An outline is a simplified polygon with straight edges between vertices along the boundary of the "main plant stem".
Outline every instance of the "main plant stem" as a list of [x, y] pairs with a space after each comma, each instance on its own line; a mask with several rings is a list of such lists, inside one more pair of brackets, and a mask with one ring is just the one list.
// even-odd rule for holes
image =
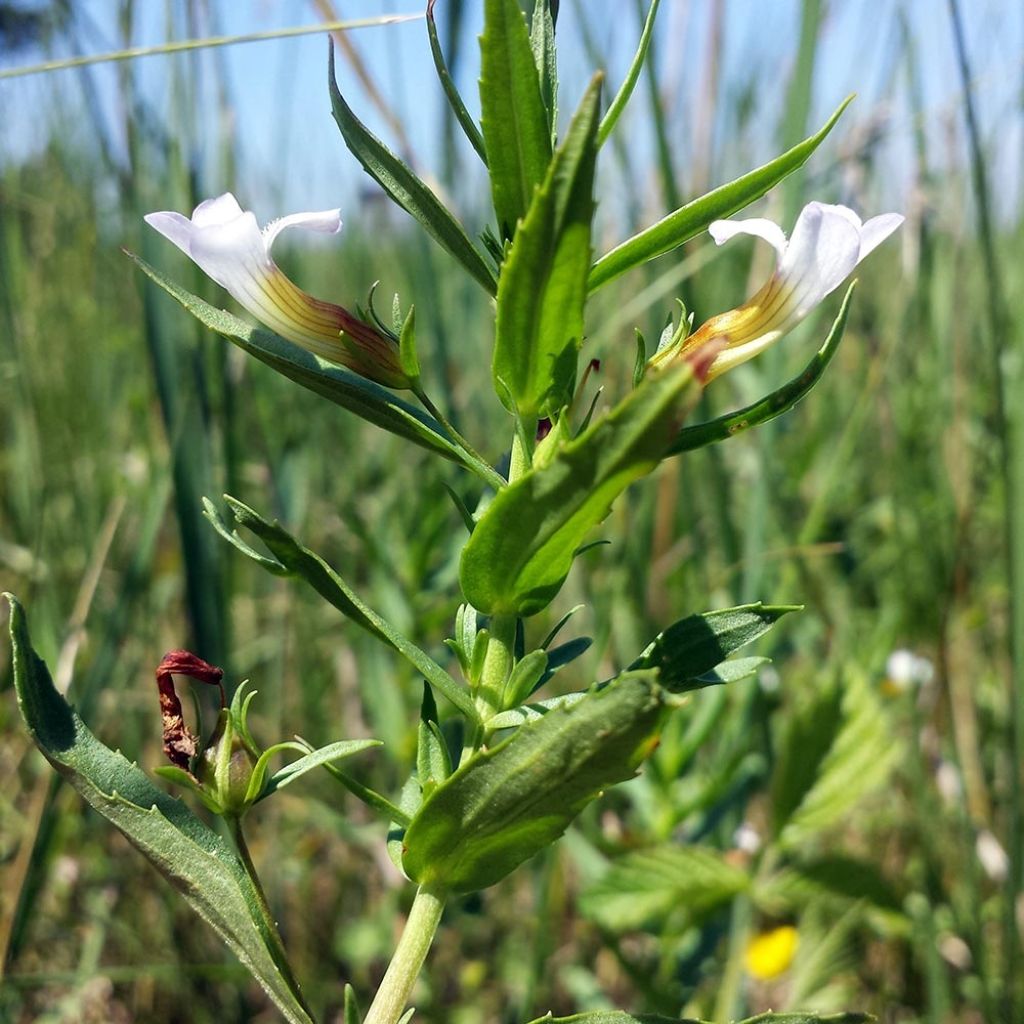
[[446, 897], [445, 893], [425, 885], [417, 891], [404, 931], [379, 989], [365, 1019], [364, 1024], [396, 1024], [400, 1020], [425, 959], [441, 917]]

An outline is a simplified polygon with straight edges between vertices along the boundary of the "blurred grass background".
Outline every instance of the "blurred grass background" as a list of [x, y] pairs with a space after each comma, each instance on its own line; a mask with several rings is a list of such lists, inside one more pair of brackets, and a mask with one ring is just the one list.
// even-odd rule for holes
[[[563, 842], [500, 885], [449, 909], [416, 1000], [425, 1021], [518, 1024], [542, 1013], [617, 1006], [725, 1020], [771, 1007], [868, 1009], [887, 1022], [1018, 1024], [1024, 1017], [1021, 983], [1021, 646], [1020, 433], [1024, 232], [1020, 186], [1024, 37], [1008, 42], [1013, 4], [782, 2], [757, 15], [791, 28], [784, 64], [724, 62], [725, 35], [747, 6], [739, 0], [663, 0], [653, 68], [602, 168], [603, 249], [668, 209], [805, 136], [838, 101], [821, 59], [835, 33], [859, 25], [851, 59], [876, 95], [845, 118], [808, 167], [760, 205], [788, 225], [807, 198], [847, 202], [868, 216], [901, 201], [909, 221], [865, 266], [837, 361], [809, 400], [778, 423], [670, 464], [619, 502], [601, 533], [613, 542], [582, 557], [552, 614], [586, 603], [570, 627], [595, 642], [558, 680], [574, 689], [627, 664], [658, 629], [684, 614], [754, 599], [806, 603], [762, 648], [775, 662], [755, 680], [700, 694], [672, 723], [646, 775], [594, 805]], [[256, 732], [266, 743], [298, 731], [314, 743], [373, 734], [388, 744], [353, 769], [384, 792], [401, 786], [413, 758], [419, 683], [407, 667], [292, 583], [269, 578], [224, 547], [201, 519], [199, 496], [230, 492], [281, 521], [341, 570], [379, 611], [437, 652], [457, 607], [458, 519], [441, 482], [475, 501], [475, 482], [312, 398], [203, 331], [129, 269], [119, 247], [132, 248], [214, 303], [225, 297], [140, 222], [149, 209], [189, 209], [209, 194], [303, 196], [287, 159], [249, 183], [234, 108], [247, 85], [228, 74], [219, 50], [33, 79], [45, 145], [0, 138], [0, 583], [25, 601], [37, 646], [93, 730], [147, 767], [162, 761], [153, 668], [166, 649], [184, 645], [257, 685]], [[0, 648], [2, 1021], [270, 1021], [276, 1015], [242, 970], [128, 845], [56, 781], [19, 724], [6, 645]], [[325, 1021], [338, 1019], [345, 980], [367, 996], [383, 971], [411, 896], [383, 854], [383, 828], [324, 774], [257, 811], [250, 840], [299, 974]], [[416, 228], [341, 177], [347, 231], [328, 251], [296, 240], [280, 260], [307, 290], [353, 305], [375, 280], [415, 304], [427, 377], [477, 447], [497, 460], [509, 428], [488, 396], [490, 313], [482, 296]], [[587, 342], [604, 363], [593, 381], [615, 396], [629, 386], [635, 326], [655, 337], [679, 297], [702, 318], [739, 302], [769, 269], [767, 254], [737, 243], [720, 253], [701, 239], [596, 295]], [[563, 2], [559, 30], [568, 57], [561, 107], [572, 109], [588, 64], [619, 66], [638, 33], [644, 6]], [[97, 50], [89, 4], [0, 2], [3, 66]], [[836, 302], [767, 357], [708, 390], [706, 415], [739, 405], [789, 378], [821, 339]], [[446, 119], [418, 159], [477, 230], [484, 226], [484, 181]], [[111, 2], [121, 47], [157, 12], [167, 39], [217, 35], [221, 4]], [[475, 78], [474, 4], [445, 0], [437, 12], [448, 56], [468, 93]], [[798, 929], [796, 959], [770, 979], [744, 958], [751, 937], [786, 923]], [[677, 855], [697, 843], [753, 881], [733, 893]], [[361, 86], [370, 121], [414, 118], [412, 149], [425, 131], [416, 111]], [[371, 82], [394, 79], [379, 36], [350, 36]], [[952, 106], [925, 103], [936, 62], [961, 75]], [[889, 654], [905, 647], [922, 659], [911, 686], [886, 677]], [[267, 136], [298, 144], [304, 130], [267, 108]], [[300, 8], [302, 20], [380, 12], [323, 3]], [[14, 125], [21, 93], [0, 81], [0, 116]], [[1012, 103], [992, 111], [991, 87], [1010, 78]], [[325, 115], [317, 147], [344, 150]], [[990, 64], [993, 33], [1017, 62]], [[965, 70], [958, 70], [956, 18], [965, 19]], [[972, 136], [965, 98], [982, 109]], [[326, 115], [326, 91], [303, 99]], [[160, 80], [159, 103], [139, 79]], [[440, 91], [428, 77], [404, 88]]]

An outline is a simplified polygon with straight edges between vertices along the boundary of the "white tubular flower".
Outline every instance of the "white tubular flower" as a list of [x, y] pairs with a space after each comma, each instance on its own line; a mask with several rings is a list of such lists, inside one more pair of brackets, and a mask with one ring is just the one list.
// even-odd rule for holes
[[852, 273], [860, 262], [903, 223], [904, 217], [895, 213], [883, 214], [864, 222], [848, 207], [812, 202], [804, 206], [788, 242], [782, 228], [766, 218], [714, 221], [708, 229], [718, 246], [739, 234], [753, 235], [770, 243], [777, 252], [777, 268], [766, 284], [741, 307], [713, 316], [685, 340], [675, 353], [684, 357], [713, 339], [725, 339], [726, 345], [711, 365], [708, 381], [758, 354], [799, 323]]
[[198, 204], [190, 219], [171, 211], [149, 213], [144, 220], [192, 259], [210, 278], [226, 289], [243, 308], [278, 335], [326, 359], [342, 365], [378, 383], [397, 389], [409, 387], [409, 380], [400, 368], [397, 346], [383, 334], [342, 307], [313, 297], [295, 285], [278, 267], [269, 253], [273, 242], [284, 229], [298, 227], [333, 234], [341, 229], [340, 210], [291, 214], [274, 221], [261, 230], [252, 211], [243, 211], [231, 192]]

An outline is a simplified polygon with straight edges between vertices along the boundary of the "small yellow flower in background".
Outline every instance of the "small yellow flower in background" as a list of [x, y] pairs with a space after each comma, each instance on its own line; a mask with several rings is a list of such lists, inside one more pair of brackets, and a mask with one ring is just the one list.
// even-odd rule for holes
[[200, 203], [189, 218], [171, 210], [147, 214], [144, 221], [177, 246], [255, 318], [282, 337], [319, 356], [346, 367], [375, 382], [394, 389], [408, 389], [410, 382], [400, 365], [398, 346], [376, 329], [341, 306], [317, 299], [296, 286], [280, 269], [270, 255], [271, 246], [282, 231], [295, 227], [334, 235], [341, 230], [340, 210], [292, 214], [275, 220], [261, 230], [253, 213], [242, 209], [231, 192]]
[[799, 944], [798, 930], [792, 925], [783, 925], [753, 937], [749, 942], [745, 954], [745, 964], [747, 972], [754, 978], [764, 981], [772, 980], [786, 971], [791, 965]]

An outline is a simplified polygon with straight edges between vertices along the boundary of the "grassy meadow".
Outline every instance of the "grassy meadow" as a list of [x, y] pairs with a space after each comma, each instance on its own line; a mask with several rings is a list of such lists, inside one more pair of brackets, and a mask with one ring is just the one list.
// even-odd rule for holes
[[[755, 208], [789, 226], [806, 199], [848, 203], [867, 216], [906, 201], [904, 228], [860, 269], [845, 338], [824, 379], [795, 411], [752, 432], [674, 460], [620, 501], [537, 631], [582, 603], [562, 635], [593, 640], [555, 683], [576, 690], [627, 665], [661, 627], [686, 614], [755, 600], [800, 605], [756, 651], [773, 659], [755, 679], [702, 691], [671, 722], [644, 774], [591, 805], [562, 841], [493, 888], [450, 905], [416, 995], [417, 1019], [438, 1024], [519, 1024], [538, 1016], [614, 1007], [723, 1022], [769, 1009], [867, 1010], [887, 1024], [1017, 1024], [1024, 1019], [1024, 447], [1024, 216], [999, 132], [1014, 133], [1019, 163], [1022, 105], [983, 118], [994, 69], [967, 66], [953, 105], [936, 109], [923, 99], [931, 53], [915, 34], [922, 4], [884, 4], [877, 35], [891, 41], [864, 69], [885, 83], [867, 110], [854, 106], [810, 163]], [[244, 162], [231, 122], [234, 82], [211, 50], [162, 60], [166, 105], [146, 100], [137, 62], [53, 72], [35, 79], [36, 95], [52, 90], [49, 142], [24, 153], [0, 140], [0, 589], [18, 594], [55, 679], [99, 738], [149, 769], [163, 761], [154, 668], [166, 650], [186, 646], [257, 689], [253, 730], [267, 742], [298, 733], [314, 744], [373, 735], [386, 745], [349, 763], [353, 774], [388, 795], [398, 791], [414, 757], [421, 682], [410, 667], [293, 581], [271, 577], [223, 543], [202, 517], [201, 497], [231, 493], [280, 522], [340, 570], [367, 601], [440, 659], [458, 604], [458, 515], [442, 482], [473, 504], [480, 488], [470, 475], [327, 404], [208, 333], [129, 265], [126, 247], [218, 306], [230, 300], [140, 220], [150, 209], [188, 209], [231, 187], [246, 207]], [[0, 1020], [9, 1022], [271, 1022], [277, 1013], [238, 963], [133, 849], [52, 773], [21, 725], [6, 642], [0, 645]], [[815, 131], [843, 95], [822, 94], [821, 42], [850, 3], [805, 0], [791, 6], [797, 30], [783, 67], [760, 66], [763, 83], [719, 66], [721, 35], [742, 0], [706, 0], [684, 53], [670, 43], [685, 3], [665, 0], [653, 76], [642, 81], [598, 180], [605, 234], [600, 251], [684, 201]], [[255, 811], [249, 838], [298, 975], [323, 1021], [339, 1021], [346, 981], [365, 998], [384, 971], [412, 893], [383, 853], [384, 826], [324, 772]], [[347, 192], [346, 231], [329, 246], [282, 245], [282, 265], [310, 292], [354, 305], [380, 277], [378, 306], [415, 301], [424, 376], [483, 455], [498, 460], [509, 428], [487, 382], [493, 318], [485, 297], [412, 222], [373, 199], [366, 178], [362, 200]], [[620, 396], [630, 384], [636, 327], [655, 339], [680, 298], [698, 317], [738, 304], [771, 270], [765, 247], [700, 239], [601, 290], [588, 313], [588, 345], [602, 364], [587, 386]], [[707, 389], [700, 419], [749, 403], [799, 372], [823, 339], [840, 300], [838, 293], [781, 345]], [[4, 67], [90, 49], [71, 4], [0, 4]], [[451, 125], [442, 120], [419, 166], [479, 231], [488, 197]], [[590, 0], [563, 1], [558, 30], [575, 59], [563, 76], [563, 109], [570, 112], [586, 79], [573, 68], [622, 62]], [[437, 4], [443, 40], [471, 96], [477, 72], [468, 1]], [[214, 34], [200, 4], [166, 4], [168, 26], [183, 37]], [[969, 13], [936, 1], [945, 61], [960, 75], [952, 17]], [[702, 879], [692, 848], [720, 850], [732, 872]], [[998, 3], [968, 22], [966, 60], [987, 16], [1000, 26]], [[144, 3], [116, 3], [125, 41]], [[371, 79], [376, 73], [372, 37], [352, 34]], [[683, 106], [672, 83], [683, 73], [701, 85]], [[640, 34], [634, 5], [626, 2], [622, 33]], [[0, 79], [0, 120], [18, 84]], [[758, 937], [772, 936], [778, 956], [756, 954]]]

